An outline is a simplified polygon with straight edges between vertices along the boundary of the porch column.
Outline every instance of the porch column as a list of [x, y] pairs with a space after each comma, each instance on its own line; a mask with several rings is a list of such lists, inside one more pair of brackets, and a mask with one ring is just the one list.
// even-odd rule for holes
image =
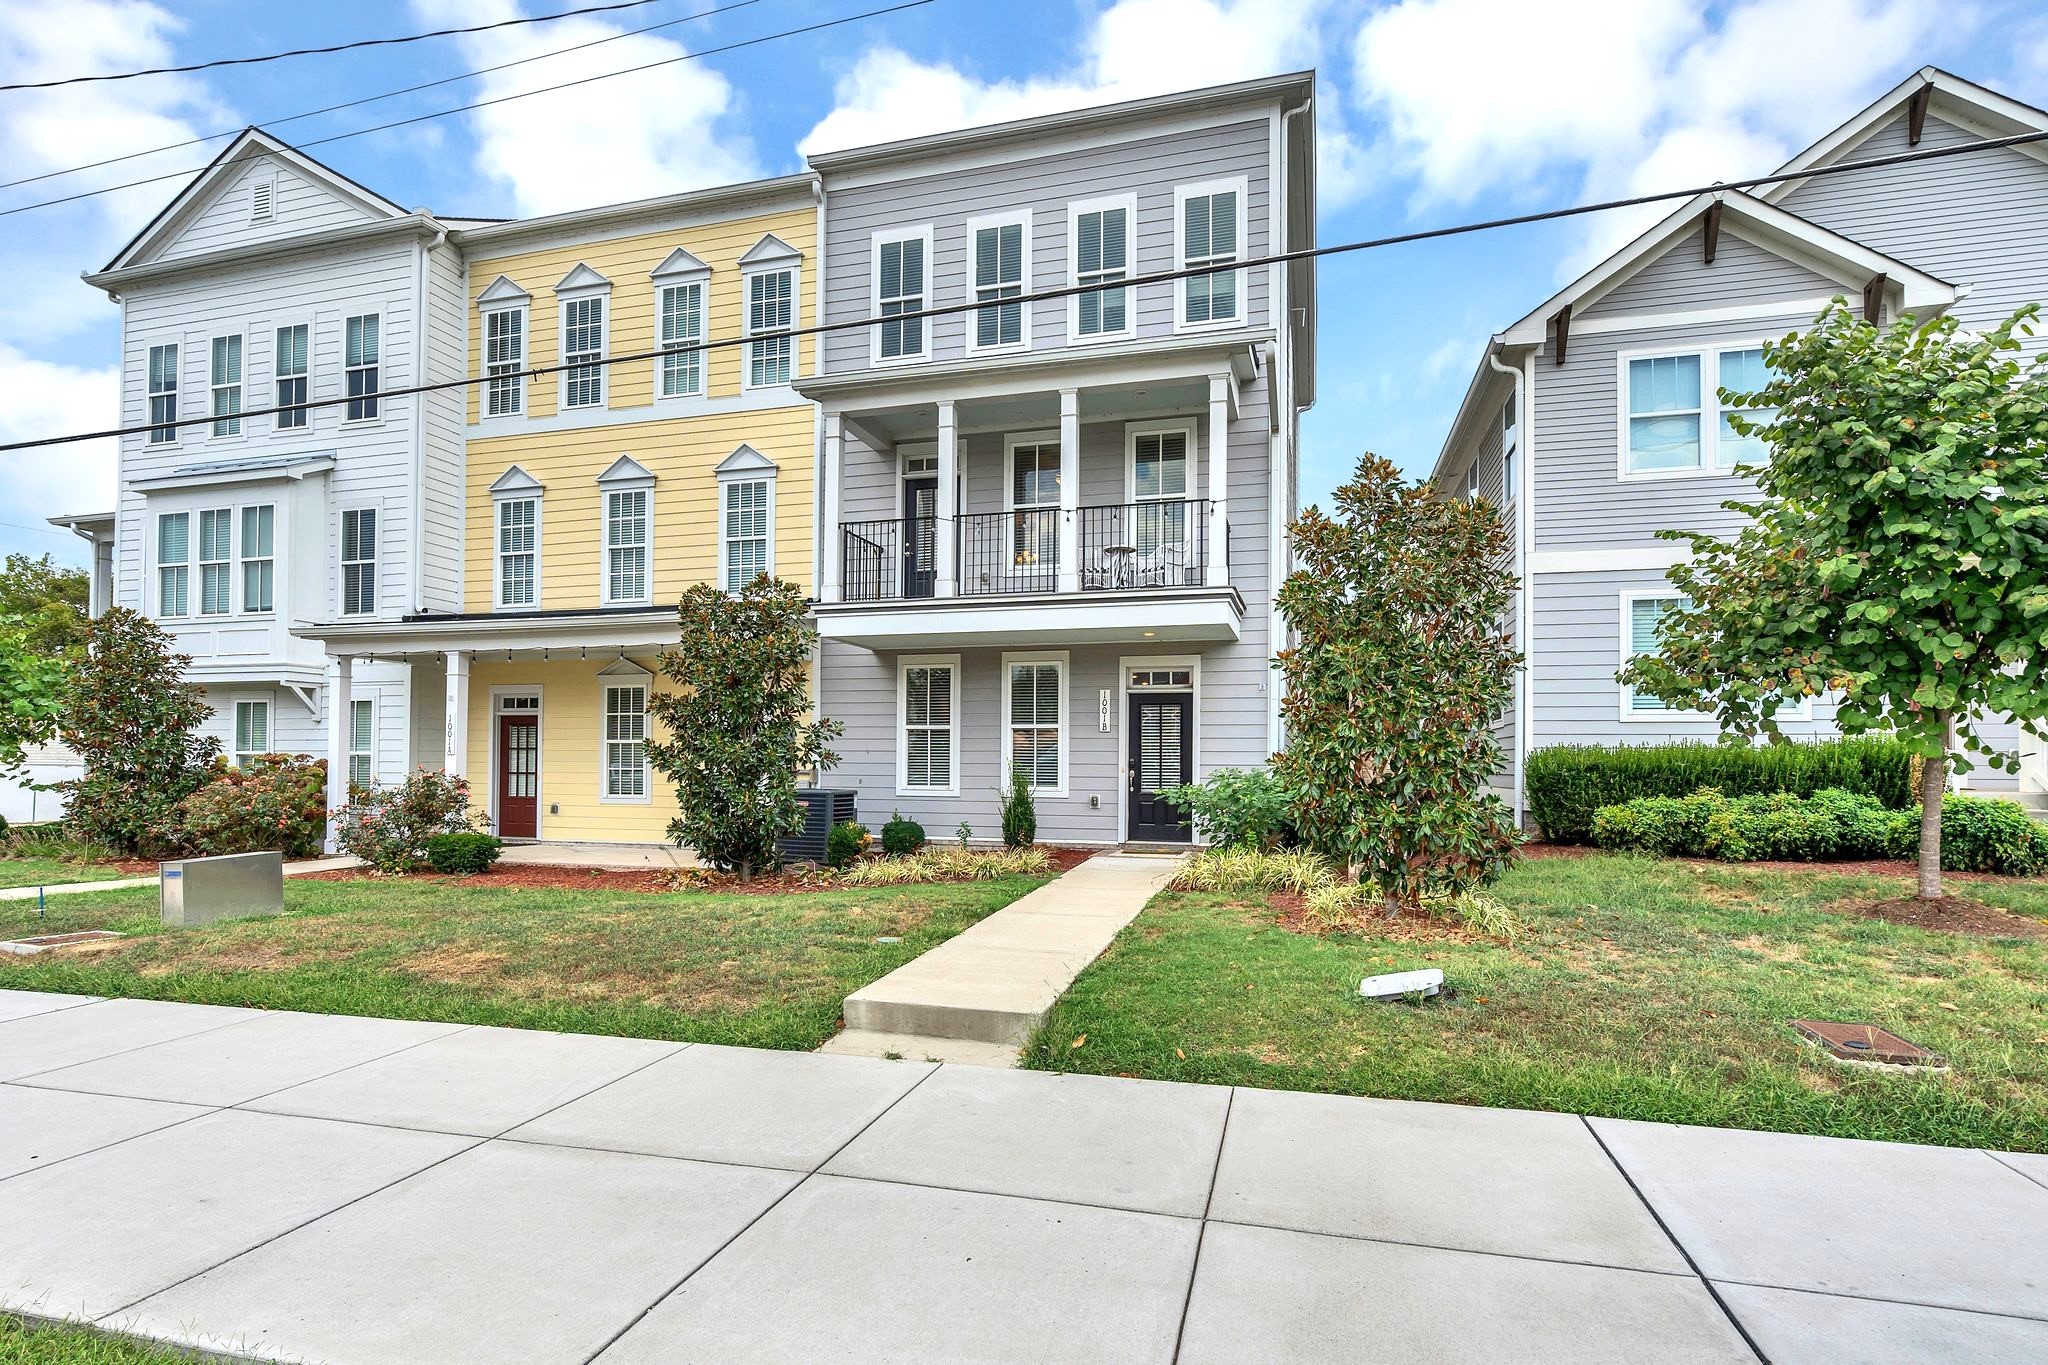
[[840, 526], [843, 440], [842, 420], [839, 414], [828, 412], [824, 418], [823, 465], [822, 552], [821, 601], [839, 602], [843, 595], [844, 536]]
[[937, 405], [937, 525], [934, 529], [935, 559], [935, 596], [952, 598], [957, 592], [958, 507], [957, 488], [957, 436], [954, 400], [940, 400]]
[[328, 853], [338, 852], [335, 814], [349, 802], [349, 781], [350, 731], [352, 720], [352, 656], [330, 654], [328, 662], [327, 690], [328, 712], [327, 738], [328, 742], [327, 793], [328, 818], [325, 848]]
[[1060, 505], [1058, 564], [1058, 590], [1066, 594], [1079, 591], [1079, 439], [1078, 389], [1061, 390], [1059, 435], [1060, 463], [1059, 489]]
[[468, 712], [471, 656], [469, 651], [451, 650], [446, 653], [446, 696], [444, 712], [444, 772], [453, 777], [467, 777], [469, 773], [469, 723]]
[[1205, 583], [1210, 586], [1225, 586], [1228, 582], [1228, 541], [1226, 504], [1227, 482], [1227, 453], [1229, 429], [1229, 379], [1222, 374], [1210, 377], [1206, 472], [1206, 491], [1210, 502]]

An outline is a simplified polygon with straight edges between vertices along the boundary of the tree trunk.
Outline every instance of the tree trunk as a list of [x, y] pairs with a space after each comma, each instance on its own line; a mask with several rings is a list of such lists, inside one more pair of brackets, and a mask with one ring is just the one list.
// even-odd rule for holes
[[1924, 761], [1921, 779], [1921, 824], [1918, 859], [1918, 898], [1929, 901], [1940, 898], [1943, 892], [1941, 876], [1941, 811], [1948, 766], [1948, 717], [1944, 714], [1936, 718], [1941, 722], [1944, 743], [1941, 755]]

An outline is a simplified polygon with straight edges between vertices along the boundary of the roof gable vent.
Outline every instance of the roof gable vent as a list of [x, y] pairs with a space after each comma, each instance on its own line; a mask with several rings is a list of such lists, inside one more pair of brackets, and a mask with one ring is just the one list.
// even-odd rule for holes
[[253, 181], [250, 188], [250, 222], [269, 222], [274, 217], [274, 181], [266, 178]]

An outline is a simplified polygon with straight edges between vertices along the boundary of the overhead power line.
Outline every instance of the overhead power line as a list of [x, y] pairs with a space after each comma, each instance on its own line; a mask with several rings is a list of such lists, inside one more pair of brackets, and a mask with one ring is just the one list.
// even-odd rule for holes
[[[863, 317], [763, 333], [712, 339], [686, 349], [702, 352], [728, 349], [767, 339], [799, 339], [916, 320], [1167, 283], [1183, 279], [1291, 263], [1697, 197], [1704, 194], [1860, 171], [2048, 141], [2048, 131], [2038, 131], [1678, 189], [1270, 254], [1219, 268], [1208, 265], [1133, 276], [1116, 282], [1057, 287], [990, 301], [977, 300], [888, 315]], [[509, 375], [479, 375], [387, 390], [375, 395], [379, 401], [473, 387], [500, 378], [528, 379], [567, 371], [653, 361], [670, 351], [655, 349], [576, 362], [526, 368]], [[153, 422], [0, 444], [0, 453], [145, 433], [152, 430], [207, 425], [221, 419], [210, 414], [164, 422]], [[234, 416], [241, 419], [336, 407], [362, 398], [343, 396], [244, 411]]]
[[[410, 125], [685, 62], [706, 58], [933, 4], [937, 0], [904, 0], [897, 4], [780, 31], [630, 67], [483, 100], [295, 144], [300, 150], [326, 145]], [[202, 166], [161, 174], [0, 210], [0, 218], [78, 201], [121, 190], [197, 175], [208, 168]]]
[[[255, 126], [271, 129], [308, 119], [431, 89], [703, 19], [708, 19], [757, 4], [762, 0], [734, 0], [736, 2], [541, 53], [307, 111], [278, 117], [253, 120]], [[0, 183], [0, 189], [6, 189], [234, 137], [246, 124], [211, 134], [118, 155]]]
[[112, 73], [90, 74], [41, 81], [0, 84], [0, 92], [54, 88], [79, 84], [118, 81], [156, 75], [182, 74], [224, 67], [261, 64], [302, 56], [330, 54], [360, 49], [408, 44], [431, 39], [489, 31], [503, 28], [547, 23], [571, 17], [639, 8], [658, 0], [617, 0], [613, 3], [581, 7], [545, 15], [518, 17], [485, 24], [426, 31], [241, 57], [216, 59], [197, 63]]

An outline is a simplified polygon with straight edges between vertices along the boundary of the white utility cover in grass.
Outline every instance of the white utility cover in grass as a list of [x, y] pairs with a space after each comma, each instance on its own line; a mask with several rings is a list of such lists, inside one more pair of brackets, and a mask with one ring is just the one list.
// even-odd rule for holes
[[1439, 969], [1425, 969], [1367, 977], [1361, 980], [1359, 995], [1373, 999], [1395, 999], [1418, 994], [1429, 996], [1439, 994], [1443, 984], [1443, 972]]

